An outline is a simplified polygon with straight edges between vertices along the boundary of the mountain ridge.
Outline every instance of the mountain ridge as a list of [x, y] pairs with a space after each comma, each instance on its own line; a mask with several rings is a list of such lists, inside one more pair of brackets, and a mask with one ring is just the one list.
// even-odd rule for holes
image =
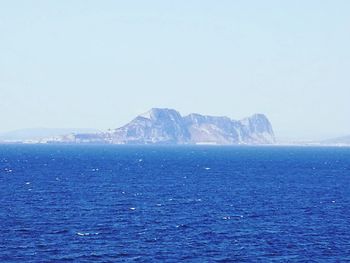
[[237, 121], [225, 116], [218, 116], [202, 115], [197, 113], [193, 113], [183, 116], [176, 110], [168, 108], [154, 108], [137, 116], [128, 123], [121, 127], [104, 133], [90, 135], [86, 135], [84, 140], [82, 134], [72, 135], [71, 139], [74, 142], [87, 142], [91, 141], [114, 144], [211, 144], [224, 145], [251, 144], [255, 145], [260, 144], [275, 144], [275, 138], [272, 126], [267, 117], [263, 114], [255, 114], [247, 118]]
[[323, 140], [322, 139], [321, 144], [328, 145], [326, 144], [337, 145], [350, 145], [350, 135], [346, 135], [348, 136], [343, 136], [329, 139]]
[[275, 144], [276, 140], [271, 124], [267, 117], [263, 114], [255, 114], [241, 120], [235, 120], [225, 116], [218, 116], [204, 115], [197, 113], [193, 113], [183, 116], [178, 111], [168, 108], [152, 108], [152, 109], [133, 118], [130, 122], [118, 128], [109, 130], [104, 132], [98, 131], [94, 132], [72, 133], [33, 140], [29, 140], [30, 143], [60, 143], [79, 144], [83, 143], [114, 144], [137, 144], [141, 145], [150, 144], [190, 145], [201, 144], [226, 145], [266, 145]]

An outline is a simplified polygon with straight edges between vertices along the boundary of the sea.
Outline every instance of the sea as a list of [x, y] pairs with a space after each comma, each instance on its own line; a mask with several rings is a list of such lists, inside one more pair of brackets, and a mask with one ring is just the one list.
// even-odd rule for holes
[[0, 145], [0, 262], [350, 262], [350, 148], [333, 147], [258, 147], [242, 146], [238, 147], [200, 146], [123, 146], [101, 145]]

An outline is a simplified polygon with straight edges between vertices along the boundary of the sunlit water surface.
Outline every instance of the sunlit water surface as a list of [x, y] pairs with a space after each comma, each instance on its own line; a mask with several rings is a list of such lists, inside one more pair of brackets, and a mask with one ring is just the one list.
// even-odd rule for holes
[[342, 261], [350, 261], [350, 148], [218, 147], [58, 146], [38, 146], [2, 145], [0, 151], [0, 262], [227, 262], [234, 261], [247, 262]]

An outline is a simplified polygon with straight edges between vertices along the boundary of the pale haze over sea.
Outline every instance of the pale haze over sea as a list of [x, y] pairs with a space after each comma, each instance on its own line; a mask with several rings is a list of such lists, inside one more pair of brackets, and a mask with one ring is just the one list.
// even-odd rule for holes
[[301, 140], [328, 138], [350, 134], [350, 81], [349, 77], [350, 59], [350, 2], [345, 0], [325, 1], [187, 1], [14, 1], [0, 2], [0, 121], [0, 132], [24, 128], [42, 127], [53, 128], [92, 128], [101, 130], [118, 127], [128, 122], [136, 115], [155, 107], [175, 108], [183, 114], [194, 112], [211, 115], [223, 115], [238, 119], [257, 113], [263, 113], [269, 116], [278, 139]]

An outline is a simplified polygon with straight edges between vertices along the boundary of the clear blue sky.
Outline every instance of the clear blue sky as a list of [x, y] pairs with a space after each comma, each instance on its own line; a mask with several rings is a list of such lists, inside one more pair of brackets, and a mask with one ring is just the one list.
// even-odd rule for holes
[[34, 127], [81, 127], [107, 129], [123, 125], [136, 115], [154, 107], [176, 108], [183, 114], [194, 112], [213, 115], [225, 115], [238, 119], [257, 112], [265, 113], [270, 119], [279, 138], [326, 138], [350, 133], [350, 1], [338, 0], [248, 1], [215, 0], [137, 1], [37, 0], [0, 0], [0, 131]]

